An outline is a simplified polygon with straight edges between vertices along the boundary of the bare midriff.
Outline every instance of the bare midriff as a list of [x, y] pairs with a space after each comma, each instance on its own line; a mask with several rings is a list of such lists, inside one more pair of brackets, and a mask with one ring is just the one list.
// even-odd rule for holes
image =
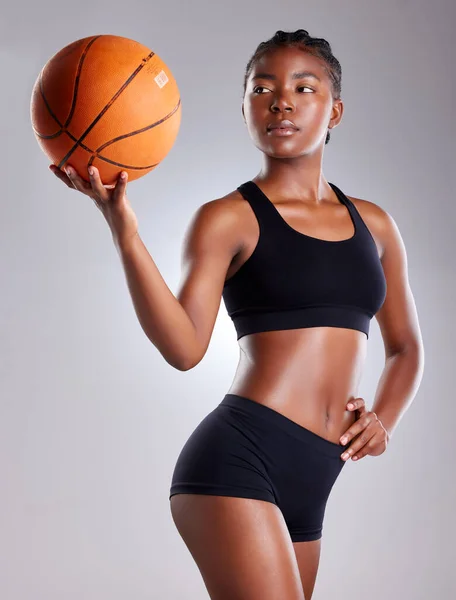
[[267, 406], [331, 442], [339, 443], [341, 435], [356, 421], [356, 413], [345, 408], [348, 402], [358, 396], [358, 387], [366, 357], [367, 337], [362, 331], [336, 327], [310, 327], [312, 328], [263, 332], [246, 335], [239, 339], [240, 357], [233, 382], [227, 393], [240, 395]]

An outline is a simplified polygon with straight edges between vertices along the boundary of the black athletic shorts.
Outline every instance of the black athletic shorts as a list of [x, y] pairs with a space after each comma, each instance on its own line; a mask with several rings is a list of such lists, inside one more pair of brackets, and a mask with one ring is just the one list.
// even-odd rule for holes
[[226, 394], [221, 403], [200, 422], [183, 447], [178, 457], [173, 474], [169, 497], [181, 493], [229, 496], [258, 499], [275, 503], [282, 512], [293, 542], [317, 540], [322, 537], [323, 520], [327, 501], [332, 487], [346, 462], [339, 457], [350, 444], [343, 445], [332, 442], [305, 428], [278, 412], [253, 400], [234, 394]]

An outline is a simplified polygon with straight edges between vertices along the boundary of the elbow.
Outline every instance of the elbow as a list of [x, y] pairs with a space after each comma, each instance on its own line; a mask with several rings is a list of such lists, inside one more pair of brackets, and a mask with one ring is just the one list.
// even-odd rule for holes
[[167, 363], [174, 368], [182, 372], [188, 371], [192, 369], [198, 365], [202, 358], [203, 357], [193, 357], [189, 356], [184, 358], [180, 357], [178, 358], [174, 356], [172, 359], [164, 357]]
[[190, 359], [185, 362], [181, 362], [179, 367], [175, 367], [177, 368], [181, 371], [188, 371], [192, 369], [198, 365], [202, 359], [202, 357], [199, 357], [195, 359]]
[[170, 365], [172, 366], [176, 369], [182, 372], [188, 371], [192, 369], [197, 365], [199, 361], [197, 362], [191, 362], [174, 364]]
[[196, 366], [197, 365], [188, 363], [178, 367], [176, 367], [179, 371], [183, 372], [191, 370], [194, 366]]
[[401, 350], [392, 355], [394, 356], [404, 356], [408, 360], [415, 365], [415, 369], [421, 373], [420, 378], [424, 371], [425, 359], [425, 355], [423, 343], [420, 339], [419, 341], [415, 341], [405, 345], [402, 350]]
[[196, 340], [192, 340], [192, 342], [188, 344], [187, 348], [187, 352], [184, 353], [176, 363], [178, 363], [177, 369], [181, 371], [188, 371], [192, 369], [198, 365], [204, 357], [207, 347], [207, 346], [203, 348]]
[[408, 339], [404, 339], [401, 343], [397, 343], [394, 347], [389, 348], [386, 353], [393, 356], [399, 354], [413, 354], [419, 356], [420, 360], [424, 361], [424, 347], [423, 342], [421, 336]]
[[425, 355], [424, 350], [424, 346], [422, 342], [422, 340], [415, 340], [409, 344], [405, 345], [404, 351], [416, 354], [421, 362], [424, 364]]
[[166, 350], [162, 347], [160, 351], [163, 357], [170, 366], [182, 372], [191, 370], [200, 363], [206, 352], [206, 348], [203, 348], [193, 336], [190, 340], [181, 337], [179, 340], [174, 340], [172, 344], [168, 343], [166, 346]]
[[178, 360], [174, 358], [168, 358], [165, 356], [163, 356], [166, 362], [172, 367], [177, 370], [182, 372], [190, 370], [192, 366], [190, 362], [185, 362]]

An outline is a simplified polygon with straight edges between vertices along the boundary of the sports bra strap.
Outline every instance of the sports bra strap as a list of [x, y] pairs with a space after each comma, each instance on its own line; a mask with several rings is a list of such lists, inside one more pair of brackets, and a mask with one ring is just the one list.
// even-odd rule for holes
[[264, 196], [254, 182], [248, 181], [236, 188], [249, 203], [259, 223], [260, 231], [270, 228], [277, 228], [277, 215], [276, 210], [272, 203]]

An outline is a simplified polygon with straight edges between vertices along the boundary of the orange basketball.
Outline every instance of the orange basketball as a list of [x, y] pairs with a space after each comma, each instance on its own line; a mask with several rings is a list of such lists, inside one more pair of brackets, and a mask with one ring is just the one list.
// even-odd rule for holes
[[97, 35], [75, 41], [58, 52], [46, 63], [34, 84], [30, 107], [33, 130], [42, 149], [52, 162], [61, 169], [69, 162], [84, 179], [88, 181], [87, 167], [94, 164], [99, 170], [103, 184], [113, 184], [122, 170], [127, 170], [129, 181], [137, 179], [154, 169], [165, 157], [171, 149], [177, 136], [181, 118], [181, 102], [177, 84], [167, 65], [149, 48], [133, 40], [113, 35]]

